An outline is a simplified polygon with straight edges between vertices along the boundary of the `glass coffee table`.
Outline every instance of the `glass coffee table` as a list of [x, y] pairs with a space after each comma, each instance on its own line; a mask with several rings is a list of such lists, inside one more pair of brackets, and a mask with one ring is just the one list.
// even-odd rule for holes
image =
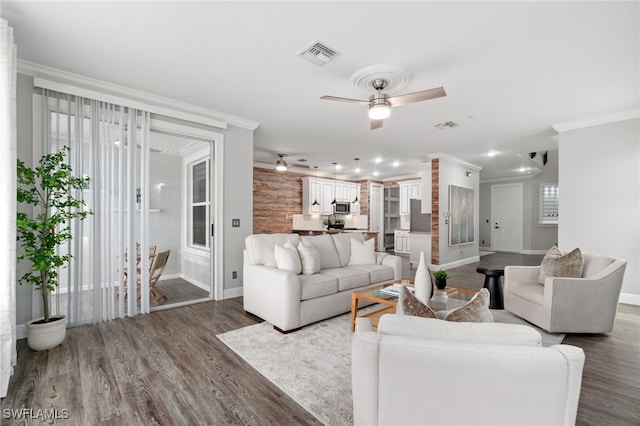
[[[412, 288], [414, 280], [404, 279], [399, 280], [385, 283], [352, 293], [351, 318], [351, 332], [355, 331], [356, 317], [361, 317], [370, 318], [372, 322], [373, 330], [377, 330], [377, 325], [380, 317], [387, 313], [395, 313], [398, 299], [398, 295], [390, 290], [402, 285], [406, 285]], [[444, 310], [448, 310], [463, 306], [476, 294], [476, 291], [451, 287], [447, 287], [443, 290], [434, 289], [434, 297], [428, 302], [428, 306], [435, 311]], [[358, 315], [359, 306], [361, 301], [369, 302], [381, 305], [380, 309], [378, 309]]]

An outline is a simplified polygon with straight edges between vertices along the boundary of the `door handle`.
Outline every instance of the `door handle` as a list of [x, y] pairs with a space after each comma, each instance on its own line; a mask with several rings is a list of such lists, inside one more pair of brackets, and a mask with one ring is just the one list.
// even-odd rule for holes
[[499, 229], [500, 227], [499, 226], [495, 226], [495, 229]]

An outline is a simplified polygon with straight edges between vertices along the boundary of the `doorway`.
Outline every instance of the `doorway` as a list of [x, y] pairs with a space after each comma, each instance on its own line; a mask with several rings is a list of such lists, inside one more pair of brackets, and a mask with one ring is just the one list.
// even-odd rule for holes
[[213, 291], [213, 247], [210, 231], [210, 224], [214, 222], [214, 213], [213, 202], [215, 198], [214, 188], [215, 164], [213, 160], [213, 142], [193, 139], [185, 135], [159, 132], [152, 128], [149, 137], [149, 245], [156, 248], [158, 253], [169, 251], [170, 255], [163, 272], [156, 285], [157, 291], [163, 296], [155, 306], [151, 305], [151, 311], [188, 304], [212, 299]]
[[491, 234], [492, 250], [510, 252], [520, 252], [522, 247], [523, 199], [523, 187], [522, 183], [514, 183], [510, 184], [502, 184], [492, 185], [491, 190]]

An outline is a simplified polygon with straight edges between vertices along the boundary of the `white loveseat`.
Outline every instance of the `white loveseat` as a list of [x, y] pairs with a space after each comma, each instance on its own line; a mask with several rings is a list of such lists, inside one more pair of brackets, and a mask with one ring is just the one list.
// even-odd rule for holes
[[511, 324], [456, 322], [410, 316], [388, 314], [381, 317], [376, 332], [366, 330], [367, 318], [358, 318], [357, 330], [352, 339], [353, 416], [355, 425], [575, 425], [585, 357], [582, 349], [571, 345], [555, 345], [551, 347], [541, 347], [541, 335], [529, 326]]
[[[308, 324], [351, 311], [351, 294], [355, 291], [377, 283], [400, 279], [402, 275], [402, 263], [400, 257], [383, 253], [375, 253], [373, 264], [349, 265], [351, 257], [351, 237], [360, 242], [365, 242], [362, 233], [341, 233], [332, 235], [302, 236], [295, 234], [254, 234], [247, 237], [245, 243], [243, 272], [244, 278], [243, 284], [244, 310], [271, 323], [281, 331], [291, 331]], [[278, 269], [274, 254], [276, 244], [283, 246], [288, 240], [296, 248], [301, 240], [317, 249], [320, 256], [320, 272], [310, 275], [298, 274], [284, 270]]]

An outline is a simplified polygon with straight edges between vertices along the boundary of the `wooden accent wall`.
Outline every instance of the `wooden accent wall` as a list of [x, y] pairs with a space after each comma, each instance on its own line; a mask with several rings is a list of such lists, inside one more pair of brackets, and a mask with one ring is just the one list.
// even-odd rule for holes
[[431, 173], [432, 185], [432, 205], [431, 228], [431, 263], [439, 266], [439, 247], [440, 243], [439, 238], [439, 222], [441, 217], [439, 193], [439, 159], [432, 159], [431, 162], [432, 175]]
[[302, 178], [307, 175], [288, 172], [278, 172], [272, 169], [254, 167], [253, 172], [253, 233], [292, 233], [292, 215], [302, 213]]

